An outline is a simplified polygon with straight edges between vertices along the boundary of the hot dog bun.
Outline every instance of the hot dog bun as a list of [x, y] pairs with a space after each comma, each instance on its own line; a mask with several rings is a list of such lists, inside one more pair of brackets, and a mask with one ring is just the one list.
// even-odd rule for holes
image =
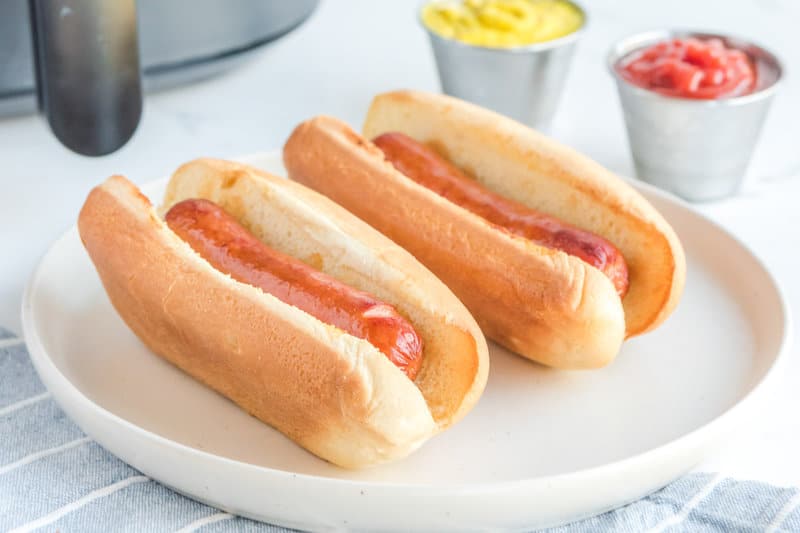
[[686, 269], [683, 249], [674, 231], [661, 215], [633, 188], [611, 172], [578, 152], [504, 116], [448, 96], [410, 91], [397, 91], [377, 96], [373, 101], [364, 124], [364, 136], [370, 138], [387, 131], [400, 131], [420, 141], [434, 144], [437, 150], [491, 190], [604, 237], [612, 242], [622, 251], [629, 269], [630, 289], [623, 302], [627, 337], [650, 331], [662, 323], [676, 307], [683, 290]]
[[375, 347], [267, 294], [217, 271], [166, 226], [148, 201], [127, 179], [115, 175], [91, 192], [79, 216], [79, 232], [115, 308], [135, 333], [155, 352], [322, 458], [344, 467], [358, 468], [404, 457], [433, 435], [463, 417], [477, 401], [485, 385], [488, 369], [487, 345], [475, 322], [453, 294], [406, 252], [332, 202], [299, 185], [238, 164], [204, 158], [182, 166], [170, 180], [163, 210], [185, 198], [203, 198], [216, 202], [270, 246], [298, 258], [352, 286], [381, 297], [409, 319], [424, 341], [424, 359], [415, 383], [410, 380]]
[[[364, 138], [336, 119], [321, 116], [298, 126], [284, 147], [284, 162], [290, 177], [330, 197], [406, 248], [450, 286], [472, 312], [487, 335], [524, 356], [550, 366], [565, 368], [597, 368], [614, 359], [624, 338], [652, 329], [662, 322], [677, 304], [685, 278], [685, 261], [679, 241], [665, 220], [632, 187], [590, 160], [505, 117], [446, 96], [402, 91], [376, 96], [366, 118]], [[431, 146], [491, 190], [608, 239], [620, 249], [628, 264], [630, 288], [622, 303], [611, 282], [599, 270], [566, 253], [542, 247], [494, 228], [488, 222], [406, 178], [384, 159], [383, 153], [368, 140], [387, 132], [400, 132]]]

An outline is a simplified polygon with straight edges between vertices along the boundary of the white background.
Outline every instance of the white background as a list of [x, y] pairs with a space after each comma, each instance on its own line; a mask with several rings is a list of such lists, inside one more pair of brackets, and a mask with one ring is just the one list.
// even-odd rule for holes
[[[139, 184], [166, 175], [183, 162], [198, 156], [228, 157], [279, 148], [296, 123], [318, 113], [332, 114], [359, 126], [371, 97], [380, 91], [402, 88], [439, 90], [434, 63], [425, 35], [415, 20], [416, 1], [326, 0], [307, 24], [229, 74], [189, 86], [148, 96], [141, 125], [133, 140], [119, 152], [101, 159], [85, 158], [71, 153], [59, 145], [40, 118], [32, 116], [0, 120], [0, 185], [0, 240], [5, 248], [0, 261], [0, 324], [19, 333], [19, 310], [24, 283], [47, 246], [73, 223], [88, 189], [112, 173], [123, 173]], [[625, 133], [613, 83], [605, 68], [605, 55], [614, 41], [636, 31], [660, 28], [693, 28], [735, 33], [756, 40], [783, 58], [788, 75], [775, 102], [751, 166], [745, 193], [738, 198], [697, 206], [737, 235], [757, 253], [780, 281], [795, 315], [800, 307], [800, 87], [793, 74], [800, 71], [800, 3], [795, 0], [686, 0], [666, 2], [625, 0], [583, 0], [590, 17], [589, 28], [579, 46], [552, 134], [621, 174], [633, 173]], [[739, 439], [702, 468], [720, 470], [729, 475], [800, 487], [800, 416], [796, 415], [800, 404], [798, 349], [792, 348], [783, 379], [773, 391], [760, 419]]]

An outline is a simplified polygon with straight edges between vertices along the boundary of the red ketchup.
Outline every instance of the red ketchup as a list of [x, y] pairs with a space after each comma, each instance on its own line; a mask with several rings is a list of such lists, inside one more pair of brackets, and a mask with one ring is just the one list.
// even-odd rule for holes
[[718, 38], [701, 39], [695, 38], [687, 38], [665, 41], [634, 52], [620, 60], [616, 68], [623, 78], [637, 86], [669, 96], [700, 99], [715, 99], [739, 96], [753, 92], [756, 85], [756, 73], [753, 63], [743, 51], [728, 47]]

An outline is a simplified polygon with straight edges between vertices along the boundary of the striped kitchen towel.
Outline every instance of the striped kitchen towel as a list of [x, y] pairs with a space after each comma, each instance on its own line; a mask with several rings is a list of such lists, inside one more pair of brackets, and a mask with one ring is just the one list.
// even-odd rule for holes
[[[242, 531], [275, 532], [288, 530], [231, 515], [186, 498], [150, 479], [104, 450], [66, 417], [38, 379], [22, 341], [0, 328], [0, 531], [96, 531], [100, 532], [117, 531]], [[737, 481], [713, 474], [699, 473], [686, 476], [642, 500], [605, 514], [551, 530], [555, 532], [637, 531], [800, 531], [800, 491], [794, 488], [779, 488], [754, 481]]]

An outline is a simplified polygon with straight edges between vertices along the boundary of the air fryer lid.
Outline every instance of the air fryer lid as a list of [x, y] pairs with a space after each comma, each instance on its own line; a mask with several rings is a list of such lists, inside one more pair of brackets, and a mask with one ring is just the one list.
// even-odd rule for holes
[[38, 104], [59, 140], [70, 149], [86, 155], [103, 155], [118, 149], [132, 136], [141, 114], [143, 90], [157, 90], [220, 73], [242, 62], [250, 53], [292, 31], [314, 11], [317, 0], [58, 0], [0, 0], [0, 78], [0, 116], [33, 111]]

